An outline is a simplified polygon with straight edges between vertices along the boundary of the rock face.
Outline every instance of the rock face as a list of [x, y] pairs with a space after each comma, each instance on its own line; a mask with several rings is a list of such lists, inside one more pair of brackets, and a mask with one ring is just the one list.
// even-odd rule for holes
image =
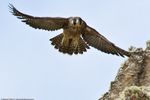
[[132, 47], [129, 49], [131, 52], [135, 52], [128, 60], [124, 62], [119, 70], [117, 75], [114, 81], [112, 82], [111, 83], [110, 87], [109, 92], [105, 93], [99, 100], [150, 100], [150, 40], [149, 42], [148, 40], [146, 49], [144, 51], [142, 48], [138, 48]]

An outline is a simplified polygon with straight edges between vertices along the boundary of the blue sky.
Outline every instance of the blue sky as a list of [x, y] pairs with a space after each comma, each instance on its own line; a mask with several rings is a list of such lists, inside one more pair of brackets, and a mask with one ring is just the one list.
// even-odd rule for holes
[[114, 80], [116, 74], [120, 66], [127, 58], [124, 58], [103, 53], [93, 48], [92, 48], [82, 55], [75, 55], [71, 56], [60, 53], [50, 44], [49, 39], [53, 37], [62, 32], [62, 30], [53, 32], [51, 32], [40, 30], [36, 30], [28, 26], [23, 23], [18, 19], [10, 14], [8, 7], [9, 3], [13, 4], [17, 9], [25, 13], [30, 14], [36, 16], [54, 16], [62, 17], [79, 16], [87, 22], [89, 26], [94, 28], [118, 46], [126, 50], [131, 46], [141, 47], [145, 48], [145, 42], [150, 39], [150, 0], [93, 0], [89, 1], [85, 0], [73, 0], [75, 1], [67, 0], [44, 0], [40, 1], [34, 0], [30, 1], [24, 0], [3, 0], [0, 4], [0, 9], [1, 15], [0, 22], [1, 22], [0, 39], [0, 98], [33, 98], [37, 100], [96, 100], [104, 93], [109, 89], [110, 82]]

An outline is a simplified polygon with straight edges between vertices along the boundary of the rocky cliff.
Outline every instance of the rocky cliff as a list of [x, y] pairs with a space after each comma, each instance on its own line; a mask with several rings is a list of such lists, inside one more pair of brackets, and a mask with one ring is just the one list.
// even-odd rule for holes
[[122, 64], [114, 81], [111, 82], [109, 91], [102, 96], [99, 100], [150, 100], [150, 40], [149, 42], [148, 40], [146, 49], [132, 47], [131, 46], [129, 50], [132, 52], [135, 52], [129, 59]]

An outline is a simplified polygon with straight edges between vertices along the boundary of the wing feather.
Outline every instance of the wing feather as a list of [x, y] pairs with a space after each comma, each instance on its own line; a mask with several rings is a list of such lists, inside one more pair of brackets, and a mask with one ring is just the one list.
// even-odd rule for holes
[[110, 54], [113, 54], [124, 57], [124, 55], [129, 56], [130, 56], [130, 53], [116, 46], [111, 42], [105, 38], [105, 37], [100, 34], [94, 29], [88, 26], [87, 27], [82, 35], [83, 39], [91, 46], [97, 49], [102, 51], [103, 52]]
[[23, 20], [21, 21], [24, 22], [30, 26], [36, 29], [39, 28], [37, 29], [42, 29], [50, 31], [57, 30], [63, 28], [65, 28], [68, 24], [68, 20], [67, 18], [55, 17], [36, 17], [29, 15], [23, 13], [17, 10], [14, 6], [10, 4], [9, 6], [10, 10], [10, 11], [14, 16], [18, 16], [16, 17]]

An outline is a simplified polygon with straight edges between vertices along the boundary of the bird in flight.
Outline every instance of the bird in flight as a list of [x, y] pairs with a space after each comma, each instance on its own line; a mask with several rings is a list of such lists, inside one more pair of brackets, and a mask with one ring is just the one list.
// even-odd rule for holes
[[12, 5], [11, 4], [9, 5], [10, 11], [11, 13], [18, 18], [22, 20], [22, 22], [23, 22], [32, 27], [36, 29], [41, 29], [49, 31], [60, 30], [58, 29], [63, 29], [63, 32], [60, 34], [50, 39], [52, 45], [61, 52], [64, 53], [72, 55], [73, 54], [82, 54], [87, 51], [88, 48], [89, 50], [89, 46], [91, 46], [101, 51], [106, 53], [115, 55], [122, 56], [122, 57], [126, 56], [130, 57], [131, 53], [120, 48], [111, 42], [98, 32], [93, 28], [87, 25], [87, 24], [84, 20], [79, 17], [71, 17], [67, 18], [57, 17], [37, 17], [26, 14], [19, 11]]

